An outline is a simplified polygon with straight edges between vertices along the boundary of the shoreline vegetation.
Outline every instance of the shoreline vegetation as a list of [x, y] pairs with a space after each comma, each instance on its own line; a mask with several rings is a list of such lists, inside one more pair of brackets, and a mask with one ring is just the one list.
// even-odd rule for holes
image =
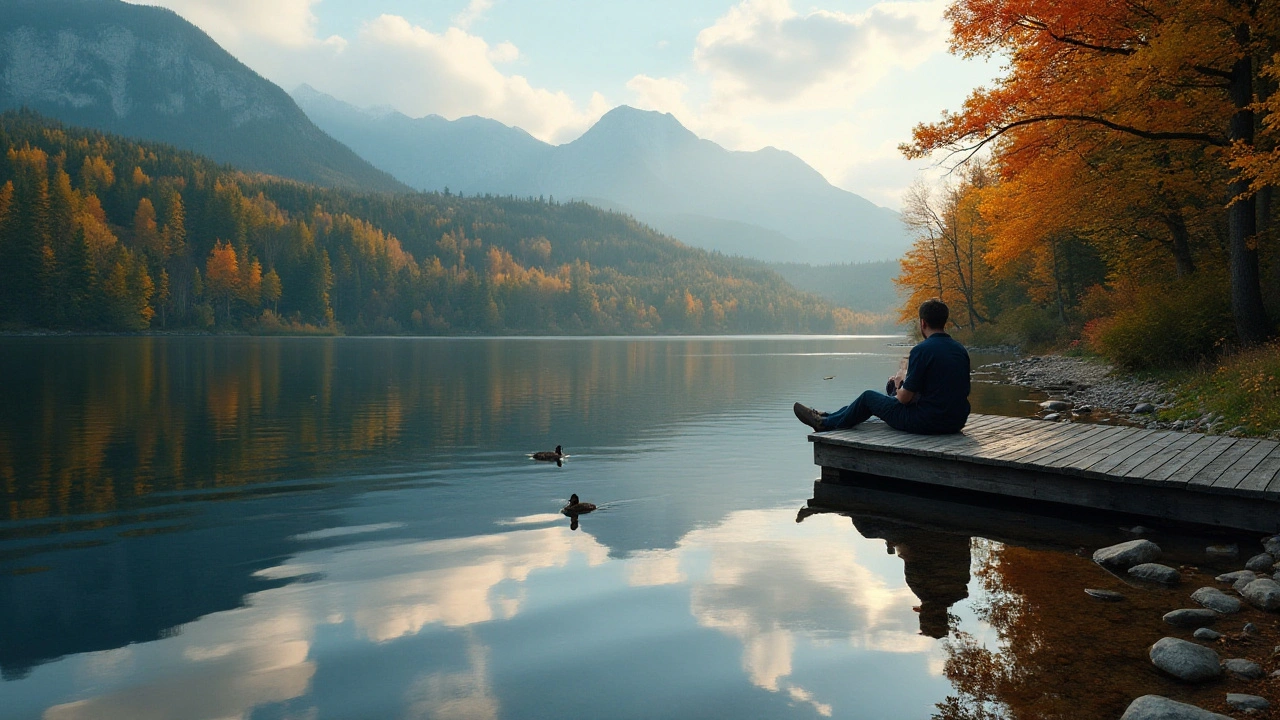
[[627, 217], [580, 202], [442, 193], [382, 194], [337, 190], [233, 170], [186, 151], [60, 124], [27, 110], [0, 115], [0, 327], [84, 330], [220, 329], [311, 334], [338, 330], [352, 335], [557, 334], [845, 333], [880, 330], [886, 317], [853, 311], [791, 287], [765, 263], [689, 247]]
[[1272, 343], [1223, 356], [1210, 363], [1126, 375], [1101, 357], [1064, 354], [1033, 355], [985, 366], [1005, 373], [1009, 383], [1038, 389], [1073, 406], [1069, 408], [1047, 408], [1040, 414], [1045, 420], [1068, 421], [1083, 408], [1108, 411], [1123, 416], [1129, 423], [1143, 425], [1149, 428], [1280, 440], [1280, 393], [1276, 389], [1276, 379], [1280, 374], [1280, 343]]

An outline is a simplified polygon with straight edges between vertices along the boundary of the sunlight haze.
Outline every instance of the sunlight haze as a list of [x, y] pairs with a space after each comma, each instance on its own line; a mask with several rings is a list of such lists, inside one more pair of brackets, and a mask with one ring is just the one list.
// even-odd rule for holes
[[253, 69], [290, 91], [303, 83], [357, 106], [393, 108], [413, 117], [435, 114], [451, 119], [477, 114], [522, 128], [542, 140], [559, 144], [575, 139], [608, 110], [620, 104], [671, 113], [693, 132], [736, 151], [772, 146], [797, 154], [835, 185], [895, 210], [912, 178], [930, 163], [904, 160], [896, 149], [917, 122], [935, 119], [943, 109], [956, 109], [972, 88], [990, 82], [997, 65], [949, 55], [943, 2], [867, 2], [832, 0], [819, 6], [776, 0], [660, 2], [606, 5], [568, 0], [517, 3], [498, 0], [424, 4], [398, 0], [156, 0], [200, 27]]

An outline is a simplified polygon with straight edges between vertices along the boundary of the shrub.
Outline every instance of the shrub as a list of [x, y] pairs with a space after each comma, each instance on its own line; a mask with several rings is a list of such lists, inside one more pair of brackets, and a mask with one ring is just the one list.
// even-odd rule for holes
[[1130, 369], [1158, 368], [1176, 364], [1189, 364], [1215, 355], [1231, 332], [1232, 324], [1227, 290], [1222, 279], [1207, 272], [1153, 286], [1116, 289], [1112, 294], [1114, 312], [1108, 317], [1096, 318], [1085, 325], [1084, 336], [1091, 349], [1119, 366]]

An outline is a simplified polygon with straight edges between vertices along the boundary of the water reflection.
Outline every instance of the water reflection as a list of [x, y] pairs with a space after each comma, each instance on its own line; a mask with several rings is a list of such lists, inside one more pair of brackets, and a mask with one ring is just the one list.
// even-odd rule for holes
[[[850, 395], [891, 372], [901, 351], [874, 339], [765, 339], [416, 341], [351, 339], [115, 338], [10, 340], [0, 345], [6, 400], [0, 410], [0, 666], [0, 702], [15, 717], [516, 717], [582, 714], [579, 691], [605, 700], [617, 717], [825, 716], [923, 717], [950, 692], [936, 606], [960, 632], [986, 632], [959, 589], [958, 551], [895, 535], [896, 558], [835, 515], [794, 523], [792, 507], [808, 495], [814, 474], [811, 450], [788, 411], [792, 401]], [[557, 513], [570, 491], [587, 492], [603, 509], [580, 521]], [[526, 452], [559, 442], [574, 451], [562, 468], [529, 461]], [[999, 388], [986, 409], [1019, 408], [1020, 390]]]

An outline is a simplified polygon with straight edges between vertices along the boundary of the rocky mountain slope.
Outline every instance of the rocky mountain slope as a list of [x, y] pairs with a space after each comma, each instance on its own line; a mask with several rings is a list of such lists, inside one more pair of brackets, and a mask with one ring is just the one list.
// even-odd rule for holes
[[196, 27], [169, 10], [109, 0], [0, 0], [0, 110], [26, 107], [66, 122], [141, 139], [165, 142], [241, 168], [329, 186], [379, 191], [407, 191], [407, 187], [373, 166], [315, 126], [284, 91], [247, 68]]

